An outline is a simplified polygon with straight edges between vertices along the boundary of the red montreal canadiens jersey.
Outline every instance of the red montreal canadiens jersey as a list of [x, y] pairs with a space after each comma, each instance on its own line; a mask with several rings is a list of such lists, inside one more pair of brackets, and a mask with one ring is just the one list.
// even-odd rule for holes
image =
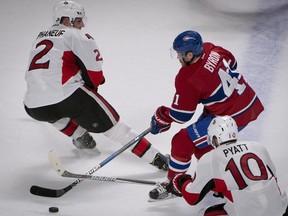
[[27, 91], [24, 100], [25, 105], [30, 108], [40, 107], [57, 103], [65, 99], [80, 87], [84, 85], [83, 75], [84, 71], [80, 71], [84, 68], [93, 86], [97, 87], [104, 79], [102, 71], [102, 59], [99, 52], [99, 49], [92, 37], [78, 29], [72, 27], [68, 27], [61, 25], [55, 25], [39, 33], [36, 39], [33, 43], [29, 59], [29, 63], [26, 71], [25, 78], [27, 82]]
[[201, 103], [204, 105], [204, 113], [223, 116], [224, 115], [229, 115], [233, 117], [239, 127], [247, 125], [251, 121], [255, 120], [260, 113], [264, 110], [263, 106], [254, 91], [244, 79], [242, 75], [236, 71], [237, 63], [234, 56], [228, 51], [221, 47], [213, 45], [212, 43], [204, 43], [203, 46], [204, 51], [202, 56], [194, 63], [188, 66], [182, 67], [176, 77], [175, 82], [176, 91], [170, 111], [170, 116], [177, 122], [184, 123], [190, 120], [196, 110], [197, 105]]
[[228, 215], [241, 216], [251, 215], [256, 216], [263, 216], [282, 215], [286, 209], [287, 203], [287, 197], [285, 192], [281, 190], [277, 183], [276, 170], [274, 165], [266, 149], [262, 144], [255, 142], [239, 142], [231, 144], [222, 145], [201, 157], [197, 164], [197, 169], [193, 179], [184, 184], [182, 188], [182, 194], [185, 200], [191, 205], [197, 204], [209, 190], [222, 193], [226, 202], [224, 207]]

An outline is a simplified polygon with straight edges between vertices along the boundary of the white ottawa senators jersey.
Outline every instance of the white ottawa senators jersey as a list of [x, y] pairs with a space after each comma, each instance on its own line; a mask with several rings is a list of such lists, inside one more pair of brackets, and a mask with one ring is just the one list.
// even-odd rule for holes
[[27, 91], [24, 100], [25, 105], [30, 108], [40, 107], [57, 103], [65, 99], [73, 93], [73, 92], [84, 84], [81, 74], [86, 73], [96, 89], [103, 80], [102, 65], [102, 59], [100, 55], [99, 50], [93, 38], [89, 34], [85, 34], [80, 30], [72, 27], [68, 27], [61, 25], [55, 25], [48, 29], [39, 33], [32, 46], [30, 54], [29, 63], [26, 71], [25, 78], [27, 82]]
[[258, 143], [254, 142], [240, 142], [226, 145], [222, 145], [206, 154], [199, 160], [196, 173], [193, 180], [183, 185], [182, 194], [186, 201], [191, 205], [196, 205], [210, 190], [217, 192], [222, 193], [226, 202], [224, 207], [229, 216], [245, 216], [249, 215], [258, 216], [281, 216], [285, 211], [287, 204], [286, 192], [281, 191], [277, 183], [275, 168], [266, 149]]

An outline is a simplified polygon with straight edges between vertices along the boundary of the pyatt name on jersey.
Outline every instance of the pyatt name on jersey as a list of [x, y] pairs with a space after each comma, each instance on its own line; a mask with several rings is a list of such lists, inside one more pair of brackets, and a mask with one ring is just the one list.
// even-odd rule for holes
[[228, 147], [224, 149], [223, 148], [223, 152], [226, 158], [227, 157], [228, 157], [230, 153], [233, 155], [239, 153], [240, 153], [244, 151], [249, 149], [248, 148], [246, 144], [240, 144], [230, 147]]

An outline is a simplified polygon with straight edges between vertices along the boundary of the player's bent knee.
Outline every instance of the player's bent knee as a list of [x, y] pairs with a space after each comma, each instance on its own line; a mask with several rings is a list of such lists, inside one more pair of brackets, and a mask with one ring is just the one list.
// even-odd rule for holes
[[171, 154], [174, 158], [180, 160], [187, 159], [191, 160], [190, 159], [193, 154], [195, 150], [195, 146], [191, 139], [190, 139], [186, 129], [181, 129], [172, 139], [172, 141], [171, 146], [172, 144]]

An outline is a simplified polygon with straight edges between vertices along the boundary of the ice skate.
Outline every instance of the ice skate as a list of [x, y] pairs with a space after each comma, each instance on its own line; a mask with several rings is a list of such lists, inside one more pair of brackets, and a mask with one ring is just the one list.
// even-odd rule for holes
[[100, 153], [100, 152], [96, 147], [96, 143], [92, 136], [87, 132], [86, 131], [83, 135], [75, 140], [74, 138], [72, 141], [73, 144], [76, 148], [81, 149], [93, 149]]
[[159, 169], [165, 170], [163, 171], [168, 171], [169, 165], [169, 155], [164, 155], [160, 153], [157, 153], [154, 159], [151, 163], [153, 166], [160, 168]]
[[161, 183], [155, 188], [149, 192], [149, 197], [148, 202], [154, 202], [161, 201], [173, 198], [176, 198], [177, 196], [172, 194], [167, 191], [167, 188], [166, 188], [169, 183], [166, 181]]

